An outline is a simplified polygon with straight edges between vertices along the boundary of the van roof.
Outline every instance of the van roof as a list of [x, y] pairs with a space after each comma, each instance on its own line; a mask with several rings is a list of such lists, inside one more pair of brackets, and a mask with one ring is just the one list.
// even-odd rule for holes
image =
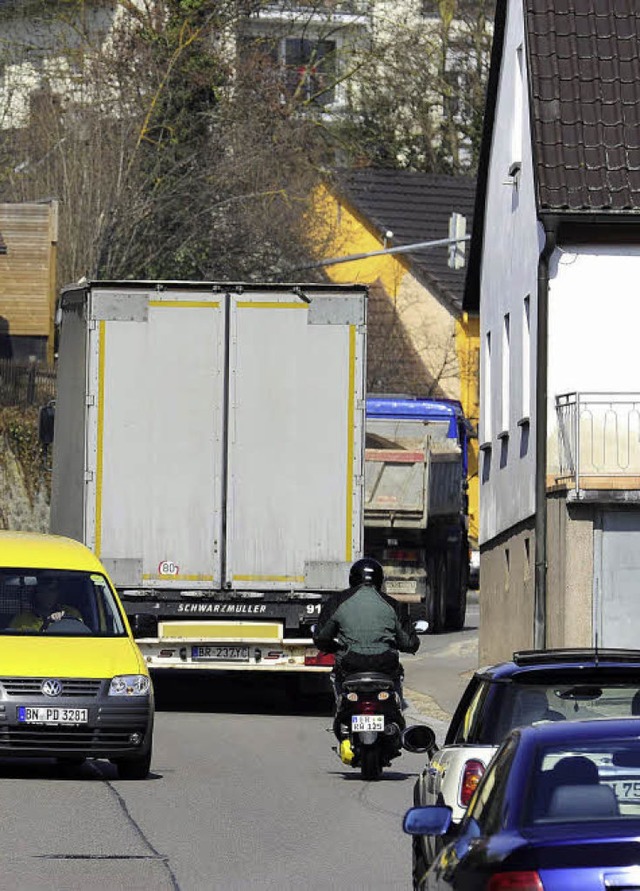
[[101, 572], [105, 571], [98, 558], [84, 545], [70, 538], [55, 535], [14, 531], [0, 531], [0, 567], [20, 567], [62, 569]]

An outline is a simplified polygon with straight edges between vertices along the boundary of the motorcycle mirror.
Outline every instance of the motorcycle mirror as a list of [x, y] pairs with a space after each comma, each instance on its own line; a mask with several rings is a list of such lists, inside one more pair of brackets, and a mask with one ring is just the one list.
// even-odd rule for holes
[[414, 623], [414, 628], [417, 634], [421, 634], [425, 633], [429, 627], [429, 623], [425, 620], [419, 620]]
[[408, 751], [416, 753], [423, 753], [428, 752], [429, 754], [437, 748], [436, 743], [436, 737], [434, 731], [426, 725], [411, 725], [403, 731], [402, 740], [402, 746]]

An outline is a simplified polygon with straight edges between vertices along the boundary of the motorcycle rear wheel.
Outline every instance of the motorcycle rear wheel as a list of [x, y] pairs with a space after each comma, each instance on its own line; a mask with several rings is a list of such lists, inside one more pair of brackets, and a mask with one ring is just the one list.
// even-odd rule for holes
[[360, 753], [360, 760], [361, 776], [364, 781], [375, 781], [379, 779], [382, 773], [382, 765], [381, 752], [378, 744], [363, 746]]

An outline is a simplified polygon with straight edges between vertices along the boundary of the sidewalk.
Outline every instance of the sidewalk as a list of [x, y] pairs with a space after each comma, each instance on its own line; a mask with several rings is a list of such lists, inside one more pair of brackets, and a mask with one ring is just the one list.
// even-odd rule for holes
[[403, 656], [402, 660], [405, 671], [404, 695], [409, 705], [405, 712], [407, 723], [427, 723], [434, 731], [439, 744], [443, 740], [451, 717], [464, 690], [478, 663], [478, 639], [479, 605], [477, 592], [469, 592], [466, 626], [462, 631], [437, 635], [422, 635], [419, 652], [413, 656]]

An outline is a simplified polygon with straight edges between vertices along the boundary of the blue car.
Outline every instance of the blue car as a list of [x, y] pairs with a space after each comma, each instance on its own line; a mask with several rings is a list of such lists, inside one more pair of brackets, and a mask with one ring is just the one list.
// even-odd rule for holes
[[[417, 884], [421, 890], [456, 889], [460, 891], [596, 891], [632, 891], [640, 888], [640, 718], [613, 719], [601, 719], [540, 724], [511, 731], [500, 746], [476, 790], [462, 823]], [[452, 808], [442, 806], [413, 807], [405, 815], [403, 829], [412, 836], [452, 836]]]

